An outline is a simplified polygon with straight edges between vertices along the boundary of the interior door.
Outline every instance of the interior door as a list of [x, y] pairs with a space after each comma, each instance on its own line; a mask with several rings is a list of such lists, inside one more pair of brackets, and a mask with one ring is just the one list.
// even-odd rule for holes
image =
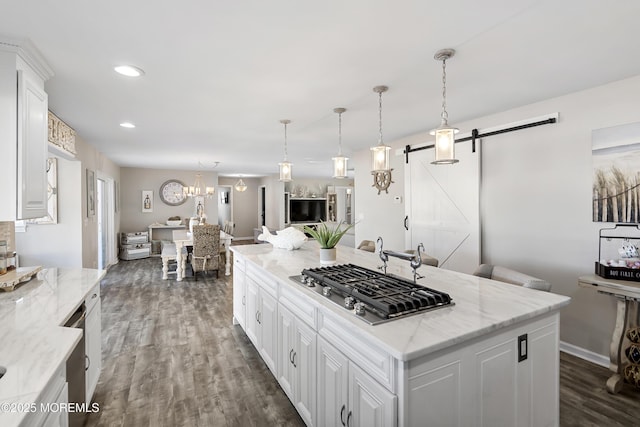
[[433, 165], [434, 149], [412, 152], [409, 157], [409, 163], [405, 169], [406, 229], [406, 242], [408, 247], [416, 248], [419, 243], [423, 243], [426, 253], [438, 259], [440, 267], [461, 272], [472, 273], [480, 262], [480, 225], [479, 202], [480, 180], [480, 142], [476, 139], [476, 151], [472, 152], [471, 141], [456, 144], [456, 157], [461, 161], [452, 165]]

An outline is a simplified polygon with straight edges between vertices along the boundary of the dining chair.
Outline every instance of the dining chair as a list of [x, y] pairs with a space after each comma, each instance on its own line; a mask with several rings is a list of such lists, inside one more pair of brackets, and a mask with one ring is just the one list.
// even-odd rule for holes
[[217, 278], [220, 264], [220, 226], [216, 224], [203, 224], [193, 226], [193, 251], [191, 257], [191, 264], [194, 275], [197, 281], [197, 273], [202, 272], [215, 270]]

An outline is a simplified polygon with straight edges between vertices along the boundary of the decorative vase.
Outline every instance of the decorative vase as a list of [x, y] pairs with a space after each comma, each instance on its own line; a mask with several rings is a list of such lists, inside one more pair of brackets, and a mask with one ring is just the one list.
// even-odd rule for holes
[[335, 247], [333, 248], [327, 248], [329, 249], [321, 248], [320, 251], [320, 264], [323, 265], [331, 265], [336, 263], [336, 249]]

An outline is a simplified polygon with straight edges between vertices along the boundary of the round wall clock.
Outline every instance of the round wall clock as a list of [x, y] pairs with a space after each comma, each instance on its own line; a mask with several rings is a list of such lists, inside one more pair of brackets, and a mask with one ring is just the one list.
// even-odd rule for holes
[[182, 189], [186, 186], [180, 181], [175, 179], [171, 179], [166, 181], [160, 186], [159, 193], [160, 199], [166, 204], [172, 206], [177, 206], [183, 204], [187, 198], [184, 193]]

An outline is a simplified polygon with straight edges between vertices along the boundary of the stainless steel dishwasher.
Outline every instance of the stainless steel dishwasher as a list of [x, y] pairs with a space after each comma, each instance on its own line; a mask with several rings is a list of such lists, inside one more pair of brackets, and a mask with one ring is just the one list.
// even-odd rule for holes
[[[68, 385], [68, 398], [70, 403], [75, 403], [84, 406], [85, 402], [85, 391], [86, 387], [85, 380], [85, 329], [86, 307], [84, 301], [81, 305], [65, 324], [66, 327], [77, 328], [82, 330], [82, 337], [73, 350], [66, 363], [66, 377]], [[80, 427], [84, 425], [87, 413], [83, 411], [69, 411], [69, 427]]]

